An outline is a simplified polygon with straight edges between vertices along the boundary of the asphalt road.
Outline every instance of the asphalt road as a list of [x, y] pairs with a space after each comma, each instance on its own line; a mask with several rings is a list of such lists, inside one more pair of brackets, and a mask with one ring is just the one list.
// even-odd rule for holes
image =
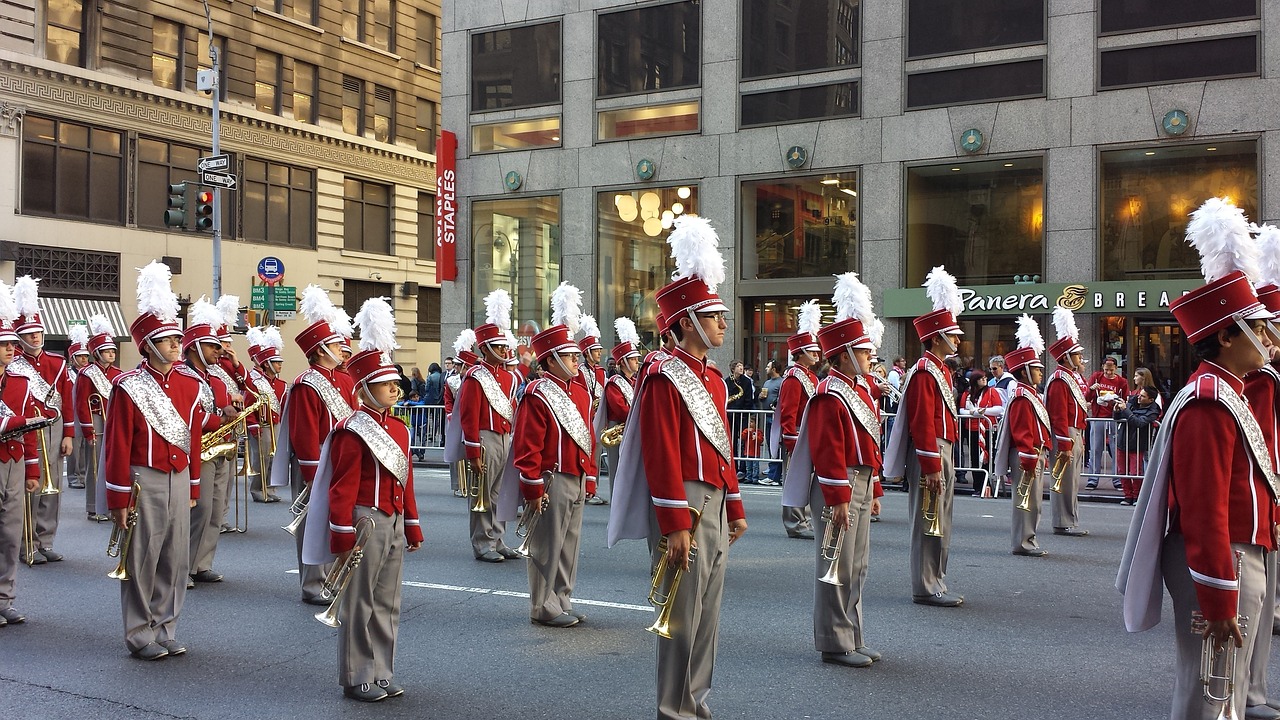
[[[222, 536], [215, 567], [227, 580], [190, 591], [178, 630], [190, 653], [152, 664], [134, 660], [124, 651], [117, 584], [105, 575], [115, 564], [103, 555], [109, 526], [84, 522], [78, 491], [68, 494], [57, 544], [67, 561], [19, 570], [17, 607], [28, 615], [27, 624], [0, 628], [0, 718], [94, 718], [562, 718], [621, 719], [653, 717], [654, 637], [643, 630], [654, 617], [646, 604], [648, 562], [641, 541], [605, 548], [606, 507], [587, 507], [575, 605], [591, 615], [583, 626], [558, 631], [529, 625], [524, 564], [478, 564], [465, 537], [467, 509], [449, 493], [443, 471], [419, 468], [417, 494], [428, 542], [406, 561], [396, 678], [407, 687], [407, 697], [367, 706], [343, 699], [336, 678], [336, 633], [311, 618], [316, 608], [299, 603], [292, 539], [278, 528], [287, 521], [286, 503], [252, 506], [249, 533]], [[1112, 582], [1130, 511], [1118, 505], [1087, 503], [1082, 512], [1089, 538], [1041, 537], [1049, 558], [1015, 558], [1008, 553], [1009, 500], [957, 499], [949, 584], [968, 599], [960, 609], [927, 608], [910, 603], [906, 494], [889, 491], [883, 521], [874, 525], [872, 566], [864, 601], [869, 644], [885, 653], [883, 661], [864, 671], [822, 665], [812, 643], [813, 543], [786, 538], [781, 526], [777, 490], [745, 489], [750, 531], [732, 550], [720, 630], [720, 651], [710, 703], [718, 718], [1055, 718], [1167, 718], [1172, 678], [1171, 620], [1146, 634], [1126, 634]]]

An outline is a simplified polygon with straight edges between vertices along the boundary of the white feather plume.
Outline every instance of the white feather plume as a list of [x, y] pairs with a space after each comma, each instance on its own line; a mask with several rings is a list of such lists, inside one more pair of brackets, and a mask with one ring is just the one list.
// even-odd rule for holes
[[453, 344], [453, 349], [455, 356], [459, 355], [465, 351], [471, 351], [476, 343], [476, 336], [475, 331], [469, 328], [465, 328], [460, 333], [458, 337]]
[[800, 305], [797, 312], [797, 331], [800, 333], [807, 333], [811, 335], [816, 335], [821, 325], [821, 308], [816, 300], [810, 300]]
[[71, 344], [78, 344], [87, 349], [89, 338], [89, 331], [87, 325], [81, 324], [77, 324], [68, 327], [68, 338]]
[[13, 287], [4, 282], [0, 281], [0, 320], [11, 325], [16, 321], [18, 314], [13, 294]]
[[1244, 272], [1251, 282], [1256, 282], [1259, 274], [1258, 259], [1258, 245], [1250, 238], [1248, 222], [1242, 211], [1225, 198], [1210, 198], [1201, 207], [1190, 214], [1191, 220], [1187, 225], [1186, 239], [1200, 253], [1202, 274], [1207, 282], [1213, 282], [1237, 270]]
[[584, 337], [593, 337], [598, 340], [602, 335], [601, 331], [594, 317], [590, 315], [581, 315], [579, 322], [580, 331], [583, 333]]
[[269, 326], [263, 331], [264, 341], [264, 347], [269, 347], [275, 350], [277, 353], [283, 350], [284, 342], [278, 327], [273, 326]]
[[216, 306], [222, 314], [223, 318], [221, 324], [231, 328], [235, 327], [238, 323], [240, 302], [238, 296], [230, 295], [223, 295], [216, 301]]
[[552, 325], [565, 325], [569, 329], [571, 337], [579, 331], [581, 316], [582, 291], [566, 282], [562, 282], [553, 292], [551, 297], [552, 317]]
[[511, 314], [513, 306], [513, 301], [507, 290], [499, 288], [489, 293], [484, 300], [486, 311], [486, 323], [492, 324], [504, 329], [511, 325]]
[[870, 288], [860, 281], [856, 272], [847, 272], [836, 276], [837, 280], [833, 295], [833, 301], [836, 307], [836, 322], [851, 318], [857, 318], [867, 328], [875, 318]]
[[115, 331], [106, 316], [101, 314], [95, 314], [89, 318], [90, 333], [94, 336], [103, 335], [113, 336]]
[[885, 330], [885, 324], [878, 318], [874, 318], [872, 322], [863, 324], [869, 339], [876, 349], [880, 347], [882, 343]]
[[180, 309], [177, 296], [171, 289], [172, 272], [167, 265], [154, 260], [139, 270], [137, 293], [139, 314], [151, 314], [166, 323], [175, 322]]
[[349, 340], [354, 334], [353, 322], [351, 317], [341, 308], [335, 305], [326, 319], [334, 330], [340, 335]]
[[1253, 226], [1254, 231], [1257, 235], [1257, 242], [1259, 253], [1259, 270], [1258, 285], [1275, 285], [1280, 286], [1280, 229], [1270, 224], [1265, 224], [1259, 227]]
[[1054, 308], [1052, 315], [1057, 338], [1060, 340], [1068, 337], [1074, 341], [1078, 340], [1080, 332], [1072, 311], [1060, 306]]
[[309, 284], [304, 288], [299, 305], [299, 310], [308, 325], [323, 321], [327, 321], [332, 311], [333, 304], [327, 291], [314, 284]]
[[640, 340], [636, 326], [632, 319], [625, 317], [617, 317], [614, 322], [614, 326], [619, 344], [624, 343], [629, 343], [638, 348], [640, 344]]
[[246, 339], [250, 347], [265, 347], [265, 337], [262, 329], [255, 327], [249, 327], [246, 333]]
[[508, 358], [508, 363], [518, 362], [518, 359], [515, 354], [516, 349], [518, 345], [517, 341], [514, 335], [509, 329], [504, 332], [504, 337], [506, 338], [508, 346], [511, 350], [513, 354], [512, 358]]
[[38, 292], [38, 280], [33, 278], [29, 275], [24, 275], [16, 280], [14, 291], [15, 302], [19, 315], [30, 317], [39, 313]]
[[216, 306], [208, 301], [207, 297], [201, 296], [199, 299], [192, 303], [189, 309], [189, 319], [190, 325], [209, 325], [215, 329], [222, 324], [222, 313]]
[[1037, 357], [1044, 352], [1045, 344], [1038, 323], [1026, 313], [1017, 319], [1016, 339], [1020, 348], [1033, 348]]
[[385, 297], [374, 297], [364, 301], [354, 320], [360, 329], [359, 349], [363, 351], [378, 350], [389, 358], [395, 350], [400, 347], [396, 342], [396, 325], [393, 310]]
[[932, 269], [926, 278], [924, 286], [934, 310], [946, 309], [950, 311], [953, 317], [958, 318], [963, 310], [963, 301], [955, 277], [946, 271], [945, 266], [937, 266]]
[[682, 215], [674, 220], [674, 228], [666, 239], [671, 248], [671, 255], [676, 265], [673, 280], [696, 276], [704, 281], [710, 292], [715, 293], [719, 284], [723, 282], [726, 276], [725, 261], [719, 250], [719, 241], [718, 236], [708, 220], [700, 216]]

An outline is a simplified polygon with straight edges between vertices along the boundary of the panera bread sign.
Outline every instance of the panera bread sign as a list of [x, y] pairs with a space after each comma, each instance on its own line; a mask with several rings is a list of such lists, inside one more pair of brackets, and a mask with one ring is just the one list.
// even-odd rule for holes
[[[1079, 313], [1108, 314], [1124, 314], [1168, 312], [1168, 306], [1176, 298], [1204, 283], [1199, 279], [1123, 282], [1101, 282], [1085, 284], [1022, 284], [961, 287], [961, 294], [964, 304], [964, 314], [970, 316], [1009, 315], [1025, 313], [1033, 315], [1048, 314], [1058, 305]], [[922, 287], [885, 290], [883, 316], [890, 318], [906, 318], [919, 316], [930, 311], [932, 307]]]

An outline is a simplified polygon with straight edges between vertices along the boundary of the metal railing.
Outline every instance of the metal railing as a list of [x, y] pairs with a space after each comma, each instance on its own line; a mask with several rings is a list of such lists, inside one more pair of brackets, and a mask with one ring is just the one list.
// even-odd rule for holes
[[410, 435], [410, 452], [421, 455], [430, 450], [442, 450], [444, 443], [445, 420], [444, 407], [440, 405], [424, 405], [398, 404], [391, 409], [394, 415], [403, 419], [409, 427]]

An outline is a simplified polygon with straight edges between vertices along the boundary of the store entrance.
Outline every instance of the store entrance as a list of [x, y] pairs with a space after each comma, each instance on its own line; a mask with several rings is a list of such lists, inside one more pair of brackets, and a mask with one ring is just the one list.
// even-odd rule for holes
[[1144, 367], [1150, 369], [1165, 396], [1170, 398], [1181, 388], [1198, 365], [1192, 344], [1187, 341], [1179, 325], [1162, 321], [1136, 319], [1132, 334], [1133, 342], [1126, 373], [1130, 378], [1134, 369]]

